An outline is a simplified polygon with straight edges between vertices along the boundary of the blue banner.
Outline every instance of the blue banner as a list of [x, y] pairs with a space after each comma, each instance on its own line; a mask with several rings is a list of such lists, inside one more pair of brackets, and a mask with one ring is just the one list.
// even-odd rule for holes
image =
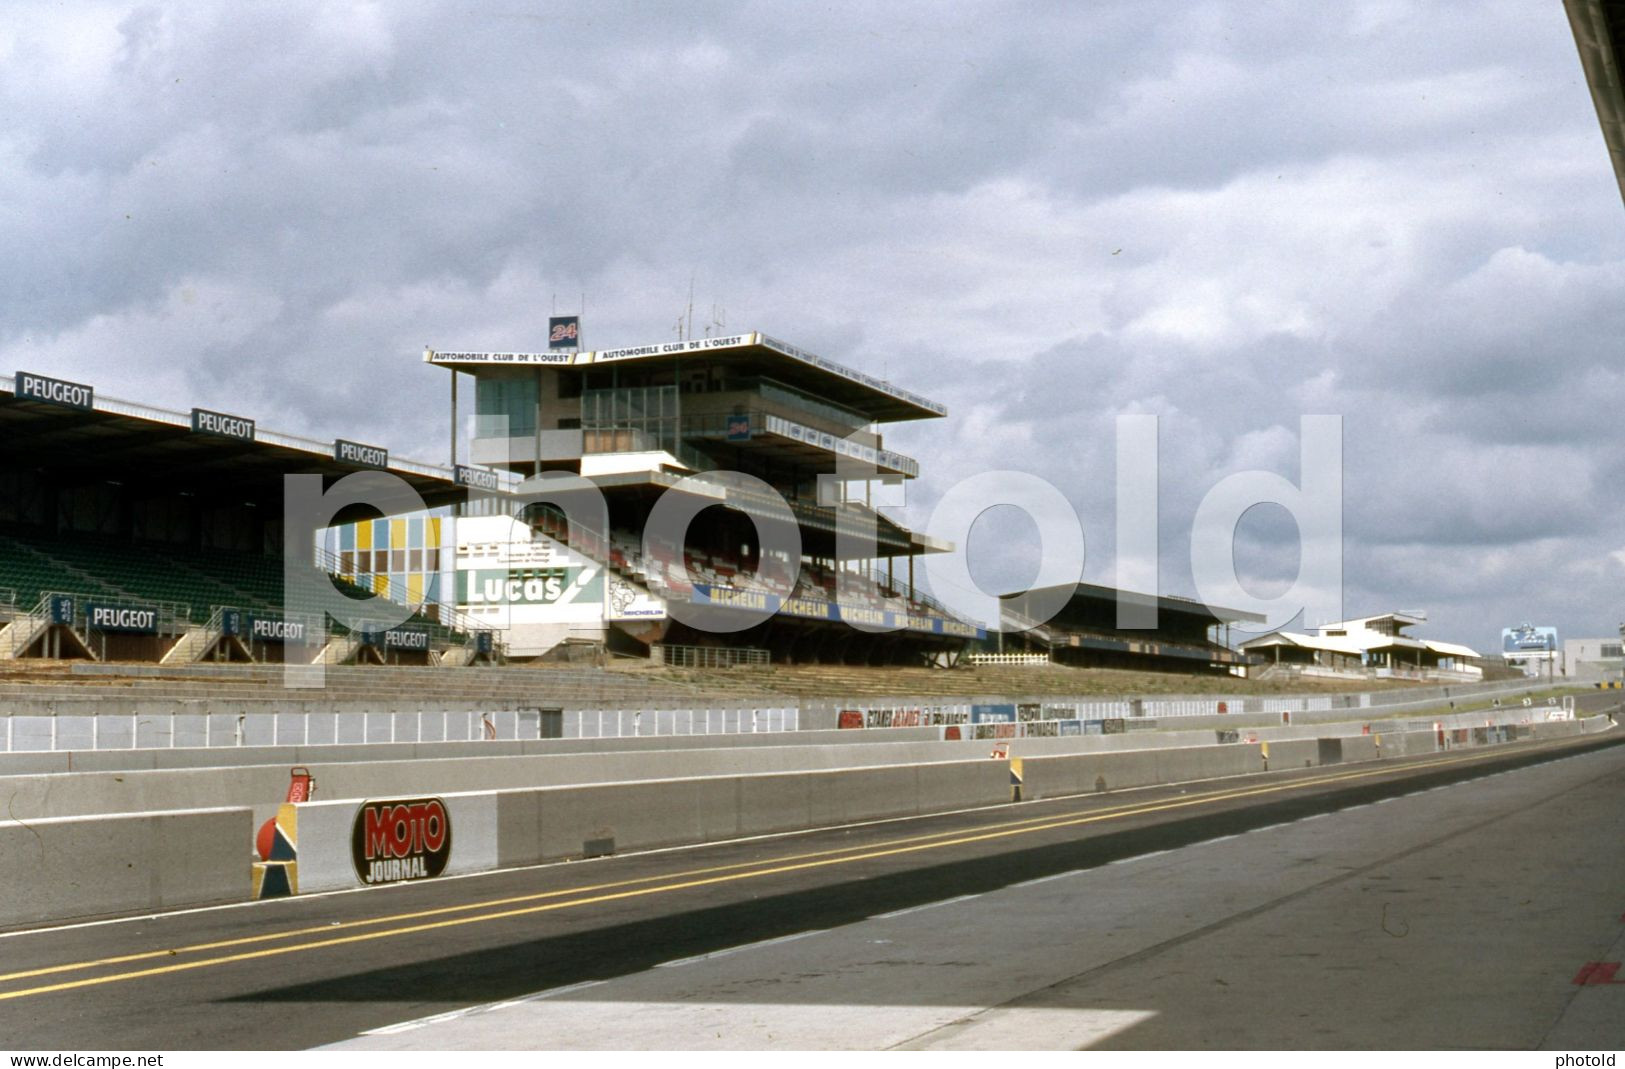
[[986, 631], [965, 622], [944, 619], [933, 615], [899, 614], [863, 606], [842, 604], [817, 598], [785, 598], [763, 592], [753, 592], [695, 582], [690, 600], [695, 604], [739, 608], [804, 618], [856, 623], [872, 626], [970, 638], [984, 638]]
[[377, 632], [363, 632], [362, 639], [365, 644], [376, 648], [412, 651], [427, 651], [430, 647], [430, 634], [426, 629], [413, 627], [399, 627]]
[[89, 628], [97, 631], [154, 634], [158, 631], [156, 609], [148, 607], [138, 607], [86, 604], [86, 621]]
[[72, 624], [75, 610], [75, 602], [73, 597], [66, 595], [52, 595], [49, 608], [51, 623], [56, 624]]

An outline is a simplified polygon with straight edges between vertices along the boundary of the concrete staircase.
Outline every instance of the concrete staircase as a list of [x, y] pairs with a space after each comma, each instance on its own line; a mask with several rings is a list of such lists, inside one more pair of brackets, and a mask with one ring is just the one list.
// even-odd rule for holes
[[50, 625], [49, 617], [35, 614], [16, 617], [0, 631], [0, 660], [9, 660], [18, 658]]
[[221, 636], [221, 630], [217, 625], [207, 624], [190, 628], [158, 662], [162, 665], [183, 665], [197, 662], [211, 649]]

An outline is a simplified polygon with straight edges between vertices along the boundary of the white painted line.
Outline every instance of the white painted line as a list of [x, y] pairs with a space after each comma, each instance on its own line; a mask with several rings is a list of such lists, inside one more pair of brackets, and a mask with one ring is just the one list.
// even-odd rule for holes
[[1289, 826], [1287, 823], [1277, 823], [1259, 827], [1249, 830], [1248, 834], [1263, 832]]
[[1301, 823], [1321, 819], [1329, 815], [1328, 813], [1317, 813], [1299, 819], [1297, 823]]
[[467, 1009], [443, 1013], [361, 1032], [360, 1035], [390, 1035], [410, 1031], [433, 1024], [457, 1019], [470, 1013]]
[[376, 1036], [397, 1034], [444, 1022], [481, 1014], [591, 988], [608, 982], [601, 980], [593, 980], [549, 989], [514, 999], [474, 1006], [424, 1017], [361, 1032], [360, 1035]]
[[828, 929], [815, 929], [754, 942], [703, 954], [656, 964], [654, 968], [672, 968], [715, 959], [742, 952], [794, 941], [821, 933]]
[[884, 920], [902, 916], [917, 912], [970, 900], [981, 897], [981, 894], [967, 894], [948, 899], [871, 916], [869, 920]]
[[1172, 851], [1166, 850], [1160, 850], [1125, 858], [1120, 859], [1107, 863], [1113, 865], [1118, 865], [1143, 860], [1170, 853]]
[[1033, 886], [1078, 875], [1091, 871], [1087, 869], [1075, 869], [1042, 877], [1031, 879], [1010, 885], [1005, 890]]
[[1230, 834], [1206, 840], [1194, 845], [1205, 845], [1233, 840], [1239, 838], [1239, 834]]

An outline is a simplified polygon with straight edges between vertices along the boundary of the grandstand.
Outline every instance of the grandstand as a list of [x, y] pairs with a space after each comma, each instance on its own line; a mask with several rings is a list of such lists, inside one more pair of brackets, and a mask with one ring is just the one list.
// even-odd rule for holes
[[[1091, 584], [1078, 584], [1069, 588], [1043, 588], [1001, 596], [1001, 618], [1007, 635], [1003, 648], [1047, 655], [1054, 663], [1072, 666], [1206, 674], [1240, 674], [1252, 660], [1245, 654], [1234, 651], [1224, 639], [1234, 624], [1263, 622], [1264, 617], [1250, 612], [1211, 606], [1190, 599], [1137, 593]], [[1146, 612], [1153, 627], [1126, 627], [1119, 624], [1119, 605]], [[1035, 606], [1054, 604], [1059, 599], [1063, 606], [1041, 623]]]
[[[324, 443], [266, 431], [250, 420], [195, 409], [186, 414], [97, 396], [92, 387], [23, 372], [0, 382], [0, 660], [44, 656], [183, 664], [204, 659], [273, 662], [465, 663], [499, 651], [495, 637], [440, 606], [428, 605], [404, 625], [330, 620], [291, 610], [283, 548], [285, 474], [321, 475], [325, 486], [355, 471], [383, 468], [407, 482], [425, 504], [441, 504], [461, 494], [450, 470], [388, 459], [387, 453], [340, 440]], [[335, 590], [352, 600], [371, 596], [373, 590], [335, 577]], [[319, 579], [318, 561], [303, 542], [292, 550], [310, 563], [300, 566]]]
[[[586, 523], [545, 505], [526, 514], [523, 523], [478, 499], [460, 508], [456, 521], [457, 611], [506, 628], [511, 655], [538, 657], [572, 641], [597, 642], [616, 652], [670, 663], [839, 663], [869, 665], [951, 665], [982, 632], [929, 599], [914, 584], [915, 558], [951, 548], [882, 516], [874, 504], [875, 487], [917, 477], [917, 461], [884, 448], [882, 423], [942, 417], [942, 405], [762, 334], [749, 334], [600, 351], [532, 354], [425, 352], [425, 360], [453, 372], [472, 376], [476, 385], [474, 460], [516, 475], [558, 472], [591, 480], [606, 501], [602, 523]], [[800, 544], [794, 556], [767, 548], [748, 514], [787, 506]], [[690, 496], [696, 513], [682, 534], [650, 530], [650, 515], [667, 495]], [[682, 484], [685, 475], [747, 474], [752, 485]], [[713, 611], [697, 623], [697, 607]]]
[[[885, 448], [883, 425], [945, 416], [943, 405], [759, 333], [620, 349], [542, 354], [425, 352], [432, 364], [476, 385], [471, 465], [444, 466], [392, 458], [387, 450], [342, 439], [325, 442], [268, 431], [243, 416], [166, 410], [98, 396], [92, 387], [25, 372], [0, 381], [0, 661], [29, 657], [184, 664], [216, 662], [455, 666], [499, 660], [625, 661], [667, 668], [666, 686], [689, 688], [680, 671], [744, 667], [948, 668], [990, 645], [986, 631], [943, 607], [916, 585], [916, 559], [953, 548], [882, 515], [876, 491], [918, 476], [918, 462]], [[1041, 624], [1027, 617], [1030, 592], [1003, 598], [1005, 648], [1060, 671], [1078, 667], [1235, 676], [1250, 660], [1226, 642], [1229, 625], [1259, 618], [1186, 600], [1081, 585], [1066, 589], [1062, 611]], [[397, 476], [413, 493], [398, 501], [337, 511], [328, 530], [287, 532], [286, 477], [320, 475], [322, 488], [369, 470]], [[712, 691], [791, 694], [858, 692], [871, 687], [810, 672], [703, 684]], [[352, 600], [392, 596], [416, 610], [405, 623], [336, 617], [303, 597], [314, 584]], [[516, 497], [525, 477], [561, 474], [593, 490], [603, 506], [585, 522], [557, 496]], [[793, 549], [775, 548], [752, 518], [775, 506], [793, 528]], [[1121, 598], [1155, 610], [1154, 628], [1122, 630], [1115, 616]], [[650, 522], [672, 500], [687, 507], [686, 528]], [[981, 686], [968, 674], [943, 693]]]
[[[530, 667], [495, 667], [477, 672], [444, 672], [425, 666], [335, 666], [326, 671], [319, 700], [325, 706], [348, 702], [367, 702], [384, 709], [400, 703], [440, 702], [474, 706], [483, 703], [538, 705], [614, 705], [701, 700], [715, 690], [661, 674], [612, 672], [566, 666]], [[288, 686], [279, 666], [198, 664], [181, 666], [67, 663], [18, 660], [0, 663], [0, 703], [11, 700], [53, 701], [138, 698], [143, 703], [185, 703], [247, 701], [278, 703], [278, 708], [313, 699], [309, 689]], [[735, 687], [736, 696], [768, 698], [767, 687]]]

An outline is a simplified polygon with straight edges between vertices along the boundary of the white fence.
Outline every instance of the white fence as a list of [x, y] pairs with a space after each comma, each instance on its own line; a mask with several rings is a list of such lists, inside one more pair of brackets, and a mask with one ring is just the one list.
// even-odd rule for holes
[[[588, 738], [778, 732], [837, 727], [846, 719], [867, 728], [912, 727], [970, 723], [975, 704], [1014, 705], [1018, 722], [1122, 719], [1147, 725], [1159, 718], [1228, 713], [1285, 713], [1392, 709], [1484, 700], [1498, 695], [1513, 701], [1522, 692], [1547, 687], [1539, 682], [1513, 681], [1502, 684], [1440, 688], [1416, 688], [1378, 693], [1276, 697], [1249, 696], [1112, 699], [1045, 696], [962, 699], [921, 698], [783, 699], [781, 704], [736, 700], [702, 704], [653, 703], [636, 706], [564, 707], [558, 726], [563, 738]], [[340, 712], [309, 711], [225, 713], [0, 714], [0, 752], [5, 752], [536, 739], [543, 737], [544, 721], [541, 708], [509, 708], [487, 710]]]
[[729, 707], [704, 708], [567, 710], [564, 714], [565, 737], [594, 738], [657, 735], [698, 735], [795, 731], [799, 727], [800, 711], [796, 706], [772, 707], [734, 705]]
[[[394, 743], [537, 739], [543, 737], [543, 716], [539, 707], [480, 711], [343, 713], [312, 711], [236, 714], [186, 714], [0, 715], [0, 752], [22, 752]], [[564, 710], [561, 737], [578, 738], [777, 732], [797, 730], [800, 710], [793, 706], [770, 707], [736, 704], [702, 708], [637, 708]]]
[[1050, 654], [1022, 653], [974, 653], [967, 656], [969, 663], [979, 666], [990, 665], [1038, 666], [1046, 666], [1053, 663]]
[[226, 714], [124, 714], [43, 716], [17, 715], [4, 717], [0, 735], [6, 752], [354, 744], [536, 738], [540, 730], [539, 709], [426, 713], [363, 713], [305, 712]]

